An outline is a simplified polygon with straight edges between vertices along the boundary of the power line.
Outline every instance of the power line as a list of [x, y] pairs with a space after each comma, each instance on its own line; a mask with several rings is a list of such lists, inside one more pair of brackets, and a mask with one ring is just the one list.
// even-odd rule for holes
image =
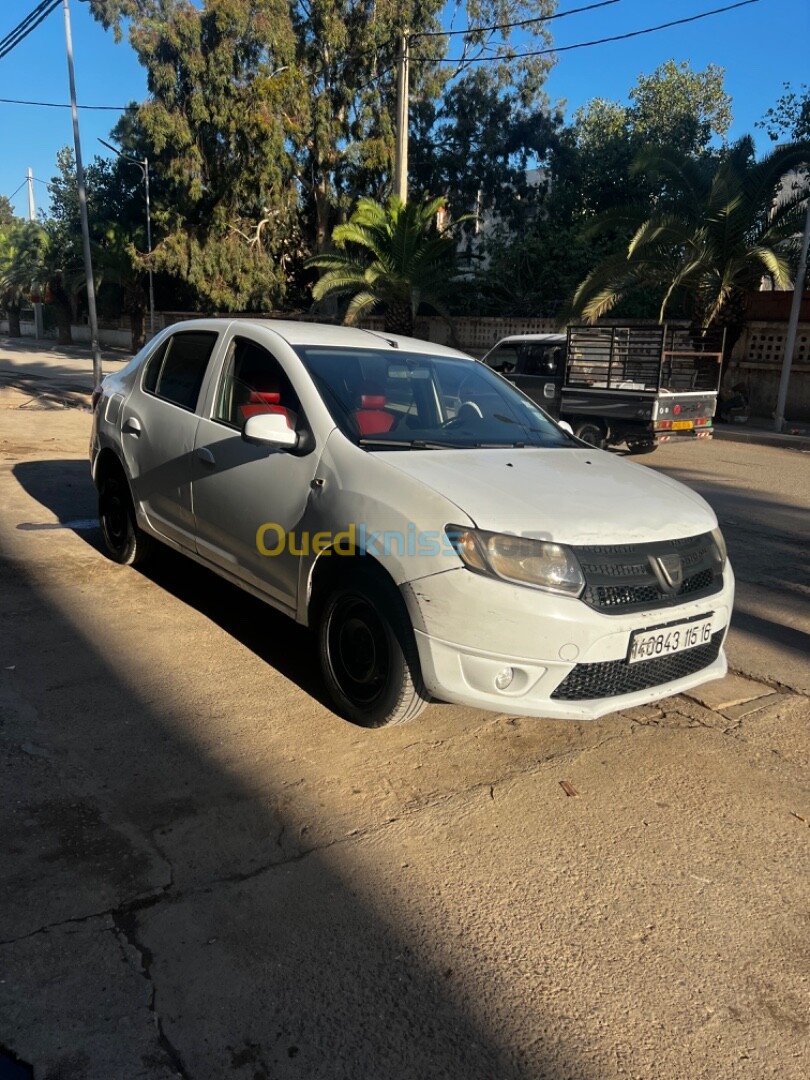
[[411, 56], [410, 63], [429, 63], [462, 64], [488, 62], [504, 60], [514, 61], [520, 59], [574, 50], [632, 38], [700, 20], [707, 17], [760, 2], [760, 0], [740, 0], [740, 2], [655, 26], [622, 34], [564, 46], [557, 46], [535, 51], [514, 54], [510, 53], [479, 57], [464, 57], [452, 59], [438, 56], [431, 57]]
[[408, 35], [412, 41], [418, 38], [439, 37], [466, 36], [500, 30], [518, 28], [549, 21], [611, 5], [620, 2], [620, 0], [600, 0], [600, 2], [546, 16], [542, 16], [509, 23], [504, 23], [487, 26], [477, 26], [459, 30], [424, 32], [418, 32]]
[[5, 57], [31, 33], [61, 4], [61, 0], [43, 0], [11, 31], [0, 41], [0, 59]]
[[[64, 103], [56, 103], [17, 99], [0, 98], [0, 103], [55, 108], [59, 108], [70, 109], [72, 105]], [[132, 110], [136, 110], [141, 107], [135, 103], [125, 106], [85, 105], [77, 105], [77, 108], [92, 111], [109, 111], [124, 112]]]
[[40, 0], [39, 4], [22, 19], [20, 23], [0, 39], [0, 48], [5, 48], [13, 39], [17, 37], [37, 19], [41, 15], [45, 13], [45, 9], [50, 5], [55, 4], [58, 0]]
[[9, 201], [13, 200], [16, 195], [28, 182], [26, 178], [10, 196], [8, 196]]

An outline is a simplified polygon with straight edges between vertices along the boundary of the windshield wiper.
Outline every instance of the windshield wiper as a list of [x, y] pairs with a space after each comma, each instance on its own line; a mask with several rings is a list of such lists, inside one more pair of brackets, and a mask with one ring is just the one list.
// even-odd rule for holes
[[461, 449], [474, 448], [476, 444], [465, 444], [431, 441], [422, 439], [402, 440], [383, 439], [360, 437], [357, 445], [380, 448], [428, 450]]
[[517, 448], [525, 448], [528, 444], [523, 441], [518, 441], [516, 442], [480, 442], [473, 445], [477, 448], [486, 449]]

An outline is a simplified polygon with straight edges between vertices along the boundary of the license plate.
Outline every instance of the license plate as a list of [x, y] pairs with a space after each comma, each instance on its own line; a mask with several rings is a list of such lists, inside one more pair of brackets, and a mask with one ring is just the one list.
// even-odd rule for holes
[[631, 638], [628, 662], [630, 664], [680, 652], [708, 643], [712, 635], [712, 618], [710, 616], [699, 620], [670, 625], [647, 631], [635, 632]]
[[672, 430], [680, 430], [689, 429], [693, 427], [693, 421], [674, 421], [672, 424]]

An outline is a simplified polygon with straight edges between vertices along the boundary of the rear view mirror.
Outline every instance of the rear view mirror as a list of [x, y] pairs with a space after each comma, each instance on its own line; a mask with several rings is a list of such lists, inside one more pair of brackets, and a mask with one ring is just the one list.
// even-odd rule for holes
[[568, 433], [573, 436], [574, 434], [573, 428], [571, 426], [567, 421], [562, 420], [558, 422], [558, 426], [564, 430]]
[[280, 449], [295, 449], [298, 445], [299, 439], [297, 433], [289, 427], [286, 413], [263, 413], [252, 416], [247, 419], [242, 432], [242, 438], [248, 442]]

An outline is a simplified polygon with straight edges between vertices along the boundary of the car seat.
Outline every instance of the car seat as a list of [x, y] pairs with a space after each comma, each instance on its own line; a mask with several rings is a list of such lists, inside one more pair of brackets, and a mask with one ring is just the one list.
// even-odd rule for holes
[[375, 393], [361, 393], [359, 401], [359, 408], [355, 409], [354, 414], [361, 436], [371, 435], [389, 432], [393, 426], [395, 418], [392, 413], [385, 411], [386, 399], [385, 394]]
[[263, 414], [279, 414], [285, 417], [288, 427], [292, 426], [287, 408], [280, 404], [281, 394], [277, 391], [251, 391], [247, 403], [240, 406], [241, 413], [244, 421], [253, 416]]

